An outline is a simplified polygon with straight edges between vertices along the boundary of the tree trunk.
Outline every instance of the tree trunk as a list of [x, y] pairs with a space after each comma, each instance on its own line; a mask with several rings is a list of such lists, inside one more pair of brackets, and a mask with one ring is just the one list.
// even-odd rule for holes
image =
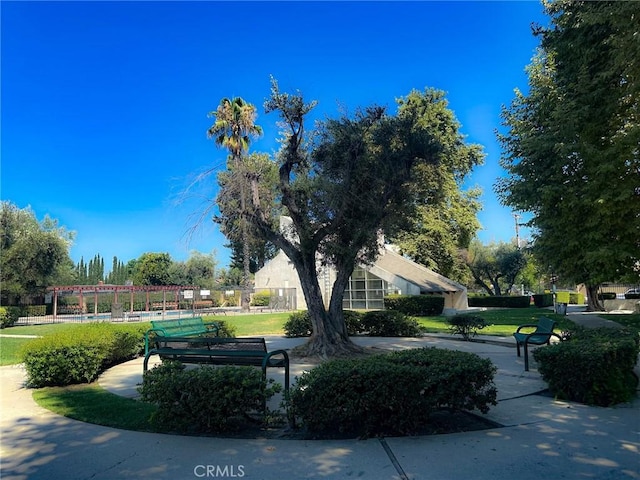
[[[329, 312], [325, 307], [317, 275], [315, 256], [311, 259], [293, 261], [298, 273], [312, 323], [312, 335], [305, 344], [295, 349], [297, 353], [303, 356], [325, 359], [332, 357], [347, 357], [362, 352], [362, 348], [354, 344], [348, 336], [342, 312], [342, 303], [337, 307], [338, 302], [333, 300], [337, 295], [332, 292], [332, 300]], [[340, 271], [337, 275], [340, 279]], [[345, 292], [343, 286], [341, 292]]]
[[[241, 310], [244, 312], [249, 312], [250, 308], [250, 252], [248, 230], [247, 219], [243, 216], [247, 213], [246, 204], [246, 199], [247, 189], [245, 184], [246, 178], [244, 174], [241, 176], [240, 187], [241, 216], [242, 228], [243, 268], [241, 302]], [[239, 159], [236, 166], [239, 168], [240, 164]]]
[[600, 311], [604, 311], [604, 306], [602, 302], [598, 297], [599, 289], [599, 285], [594, 285], [586, 284], [587, 296], [587, 311], [593, 311], [591, 312]]

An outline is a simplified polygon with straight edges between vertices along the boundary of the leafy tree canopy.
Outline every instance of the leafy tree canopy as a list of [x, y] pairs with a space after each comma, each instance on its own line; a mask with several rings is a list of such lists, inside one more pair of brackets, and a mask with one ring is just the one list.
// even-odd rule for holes
[[496, 183], [496, 190], [505, 205], [534, 214], [530, 223], [536, 229], [534, 251], [541, 264], [547, 265], [565, 281], [584, 282], [589, 287], [589, 301], [596, 300], [595, 289], [600, 282], [628, 279], [637, 282], [640, 272], [640, 80], [640, 45], [637, 27], [640, 15], [637, 2], [594, 2], [560, 0], [544, 3], [551, 20], [550, 28], [538, 28], [535, 33], [541, 40], [541, 46], [528, 69], [530, 91], [526, 95], [518, 91], [510, 106], [502, 111], [506, 133], [499, 136], [504, 151], [501, 163], [510, 175]]
[[38, 221], [33, 211], [29, 208], [20, 209], [11, 202], [3, 201], [0, 205], [0, 277], [3, 293], [18, 296], [43, 294], [47, 287], [57, 284], [68, 284], [73, 282], [73, 264], [69, 256], [69, 250], [75, 234], [60, 226], [57, 221], [47, 215], [42, 221]]

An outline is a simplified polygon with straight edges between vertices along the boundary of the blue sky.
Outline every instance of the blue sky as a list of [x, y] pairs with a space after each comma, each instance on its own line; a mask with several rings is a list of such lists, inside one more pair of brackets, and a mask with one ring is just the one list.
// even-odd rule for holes
[[394, 99], [429, 86], [444, 90], [469, 142], [483, 144], [486, 154], [485, 165], [476, 169], [468, 184], [484, 188], [481, 241], [508, 241], [515, 236], [513, 213], [500, 205], [491, 187], [502, 172], [498, 165], [500, 150], [494, 131], [500, 127], [500, 107], [512, 101], [514, 88], [527, 89], [526, 68], [538, 43], [531, 33], [531, 23], [547, 23], [539, 2], [141, 2], [1, 2], [1, 198], [23, 207], [30, 206], [41, 219], [46, 213], [77, 234], [71, 254], [74, 261], [100, 254], [108, 265], [114, 255], [125, 262], [147, 252], [168, 252], [176, 260], [185, 260], [191, 250], [215, 254], [222, 266], [229, 262], [224, 238], [207, 218], [196, 232], [191, 232], [207, 202], [215, 196], [215, 179], [185, 195], [195, 175], [209, 169], [224, 168], [226, 154], [205, 137], [211, 121], [207, 116], [223, 97], [240, 96], [257, 106], [264, 136], [252, 144], [252, 151], [274, 152], [278, 146], [275, 114], [265, 115], [262, 105], [269, 92], [269, 75], [276, 77], [283, 91], [301, 90], [306, 99], [320, 101], [314, 117], [321, 118], [374, 103], [394, 107]]

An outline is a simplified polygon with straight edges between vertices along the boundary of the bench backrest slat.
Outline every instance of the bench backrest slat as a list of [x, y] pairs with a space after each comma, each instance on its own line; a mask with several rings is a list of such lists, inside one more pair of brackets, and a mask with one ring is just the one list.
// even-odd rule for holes
[[540, 317], [537, 323], [536, 331], [532, 334], [548, 334], [553, 332], [556, 322], [548, 317]]
[[190, 318], [171, 320], [151, 321], [152, 328], [154, 329], [159, 336], [173, 337], [174, 336], [186, 336], [202, 334], [208, 332], [201, 317], [193, 317], [195, 318]]

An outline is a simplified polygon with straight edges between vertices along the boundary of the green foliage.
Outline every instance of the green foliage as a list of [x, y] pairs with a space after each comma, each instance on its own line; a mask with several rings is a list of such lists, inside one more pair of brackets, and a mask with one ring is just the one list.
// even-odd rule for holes
[[257, 293], [253, 295], [253, 297], [251, 303], [252, 306], [256, 306], [265, 307], [269, 306], [270, 302], [270, 294], [268, 293]]
[[105, 323], [96, 323], [87, 325], [79, 325], [75, 328], [34, 340], [26, 344], [21, 355], [26, 368], [28, 385], [36, 388], [44, 386], [61, 386], [78, 383], [88, 383], [96, 379], [100, 373], [110, 366], [134, 357], [144, 350], [143, 338], [147, 325], [117, 325]]
[[139, 390], [144, 401], [156, 404], [157, 410], [151, 419], [154, 424], [183, 433], [216, 433], [237, 430], [242, 426], [246, 416], [261, 409], [265, 402], [281, 389], [279, 384], [274, 384], [272, 379], [266, 384], [259, 369], [251, 367], [242, 367], [226, 366], [217, 368], [205, 366], [188, 370], [178, 362], [166, 362], [144, 373], [142, 385]]
[[500, 296], [504, 292], [509, 292], [513, 286], [516, 279], [527, 265], [528, 259], [524, 252], [513, 243], [500, 242], [484, 245], [477, 239], [472, 241], [466, 256], [466, 263], [476, 284], [483, 289], [490, 295]]
[[133, 279], [136, 285], [168, 285], [170, 282], [170, 269], [172, 265], [171, 256], [167, 253], [143, 253], [136, 262], [136, 268]]
[[301, 337], [310, 336], [312, 332], [312, 325], [310, 315], [308, 311], [298, 311], [291, 314], [283, 326], [286, 337]]
[[344, 310], [343, 313], [348, 335], [357, 335], [365, 331], [362, 322], [362, 318], [363, 314], [359, 312], [350, 310]]
[[483, 318], [472, 315], [457, 315], [448, 319], [447, 323], [449, 324], [451, 333], [461, 335], [465, 341], [469, 341], [471, 335], [476, 336], [478, 331], [486, 327], [486, 323]]
[[[575, 283], [585, 282], [589, 290], [602, 282], [625, 277], [638, 279], [635, 267], [640, 259], [640, 217], [627, 214], [640, 211], [638, 188], [640, 129], [637, 113], [640, 96], [639, 79], [640, 57], [637, 46], [637, 28], [638, 6], [636, 2], [595, 2], [558, 0], [544, 3], [545, 12], [551, 17], [548, 26], [535, 31], [541, 40], [540, 49], [528, 69], [529, 83], [528, 94], [517, 92], [510, 106], [503, 111], [503, 124], [509, 131], [500, 137], [504, 153], [500, 164], [509, 172], [495, 187], [503, 203], [517, 210], [534, 213], [529, 223], [537, 230], [533, 253], [546, 265], [552, 265], [556, 274]], [[589, 300], [595, 309], [595, 295], [589, 293]]]
[[565, 341], [533, 350], [533, 354], [543, 379], [547, 382], [552, 393], [560, 398], [593, 405], [608, 406], [631, 400], [635, 396], [638, 380], [633, 371], [640, 352], [640, 343], [637, 330], [623, 330], [602, 328], [600, 329], [577, 329], [568, 333]]
[[513, 308], [529, 308], [530, 304], [530, 296], [484, 296], [474, 297], [470, 296], [468, 299], [468, 303], [470, 307], [490, 307]]
[[554, 305], [553, 304], [553, 294], [551, 293], [547, 293], [543, 294], [537, 294], [533, 295], [534, 301], [534, 305], [538, 308], [542, 308], [550, 306]]
[[400, 312], [391, 310], [385, 310], [383, 311], [369, 311], [363, 314], [361, 321], [363, 331], [368, 332], [368, 336], [393, 337], [405, 337], [420, 336], [422, 333], [418, 323], [415, 319]]
[[228, 321], [223, 320], [219, 319], [215, 319], [215, 321], [205, 321], [205, 326], [209, 324], [214, 323], [218, 325], [218, 335], [216, 336], [230, 338], [236, 337], [237, 331], [237, 327]]
[[385, 308], [403, 313], [407, 315], [420, 316], [433, 316], [442, 314], [444, 307], [444, 297], [433, 295], [389, 295], [384, 298]]
[[570, 304], [579, 305], [583, 305], [585, 302], [584, 294], [579, 292], [570, 292], [570, 296], [569, 301]]
[[8, 307], [0, 306], [0, 328], [4, 328], [13, 326], [16, 321], [18, 320], [20, 311], [19, 307]]
[[304, 426], [313, 434], [349, 433], [365, 436], [380, 434], [417, 434], [429, 421], [430, 415], [438, 409], [445, 408], [460, 410], [478, 409], [486, 414], [490, 405], [496, 405], [496, 389], [492, 381], [496, 370], [490, 361], [468, 353], [430, 348], [425, 348], [369, 357], [364, 359], [333, 360], [322, 364], [303, 374], [291, 392], [291, 404], [294, 414], [300, 417]]
[[568, 291], [558, 291], [556, 294], [556, 302], [559, 303], [565, 303], [569, 304], [570, 302], [570, 292]]
[[57, 221], [47, 216], [40, 222], [30, 208], [20, 209], [10, 202], [2, 201], [0, 205], [0, 280], [2, 287], [3, 303], [18, 301], [20, 295], [43, 294], [47, 286], [57, 283], [65, 284], [72, 282], [72, 262], [69, 256], [69, 247], [75, 234], [58, 225]]
[[601, 300], [615, 300], [617, 297], [615, 292], [603, 292], [598, 294], [598, 298]]

